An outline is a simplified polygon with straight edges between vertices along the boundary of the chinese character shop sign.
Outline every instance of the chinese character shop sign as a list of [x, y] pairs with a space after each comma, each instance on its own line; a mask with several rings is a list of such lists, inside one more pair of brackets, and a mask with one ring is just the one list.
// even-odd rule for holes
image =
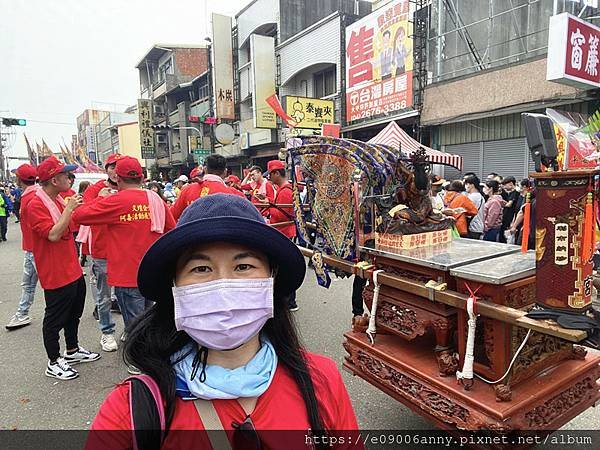
[[412, 106], [412, 74], [413, 66], [412, 43], [412, 25], [409, 12], [409, 0], [396, 0], [346, 28], [346, 118], [349, 122], [401, 111]]
[[310, 98], [288, 96], [284, 98], [285, 112], [296, 121], [296, 128], [305, 129], [314, 129], [321, 130], [323, 123], [333, 123], [334, 115], [334, 105], [333, 101]]
[[590, 23], [566, 13], [563, 13], [550, 18], [548, 51], [547, 68], [547, 80], [567, 84], [584, 89], [591, 89], [600, 87], [600, 72], [598, 54], [598, 46], [600, 42], [600, 28]]
[[153, 114], [152, 107], [152, 101], [147, 99], [138, 99], [138, 120], [140, 132], [140, 136], [141, 154], [143, 159], [152, 159], [155, 157], [154, 136], [154, 130], [151, 128], [152, 124], [152, 118]]

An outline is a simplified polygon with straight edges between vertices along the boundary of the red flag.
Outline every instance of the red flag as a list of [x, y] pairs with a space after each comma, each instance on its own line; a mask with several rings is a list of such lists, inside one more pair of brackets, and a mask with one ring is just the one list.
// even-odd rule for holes
[[288, 127], [293, 128], [297, 126], [297, 122], [285, 112], [276, 94], [274, 94], [266, 99], [266, 102], [274, 111], [286, 124]]
[[322, 126], [322, 135], [337, 138], [341, 137], [340, 136], [341, 125], [332, 123], [331, 124], [327, 123], [323, 123]]

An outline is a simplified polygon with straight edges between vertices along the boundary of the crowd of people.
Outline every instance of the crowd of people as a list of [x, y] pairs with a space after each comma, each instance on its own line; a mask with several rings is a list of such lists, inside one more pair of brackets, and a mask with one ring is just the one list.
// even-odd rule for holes
[[[285, 175], [285, 165], [279, 160], [270, 161], [267, 168], [269, 180], [265, 179], [261, 167], [253, 166], [243, 181], [236, 176], [227, 174], [225, 157], [213, 154], [207, 158], [204, 166], [193, 169], [188, 177], [183, 175], [165, 186], [157, 181], [145, 180], [142, 168], [137, 159], [113, 153], [105, 162], [106, 179], [93, 183], [80, 181], [77, 192], [73, 191], [75, 167], [66, 165], [55, 158], [47, 158], [36, 168], [24, 163], [15, 172], [17, 183], [1, 187], [0, 216], [2, 220], [2, 240], [6, 240], [6, 224], [12, 212], [21, 228], [24, 259], [21, 298], [16, 312], [6, 325], [7, 329], [14, 330], [30, 324], [29, 311], [33, 303], [38, 279], [44, 291], [46, 306], [42, 328], [48, 359], [46, 375], [63, 380], [72, 379], [78, 376], [73, 364], [98, 360], [100, 354], [88, 351], [77, 342], [77, 331], [86, 293], [85, 269], [87, 258], [91, 259], [89, 278], [95, 306], [94, 315], [99, 324], [101, 349], [106, 352], [117, 351], [120, 342], [125, 342], [133, 322], [154, 303], [141, 293], [138, 286], [138, 267], [145, 253], [159, 237], [173, 228], [187, 208], [199, 198], [219, 193], [231, 195], [250, 201], [266, 222], [290, 239], [295, 237], [291, 207], [278, 204], [292, 204], [291, 187]], [[119, 312], [123, 317], [124, 332], [116, 339], [113, 312]], [[61, 357], [59, 351], [58, 332], [65, 329], [66, 351]], [[298, 309], [294, 291], [285, 296], [289, 308], [292, 312]], [[135, 366], [129, 365], [128, 370], [133, 374], [139, 372]], [[52, 263], [64, 259], [64, 267]]]
[[[75, 193], [72, 172], [74, 168], [51, 156], [35, 167], [24, 163], [15, 172], [19, 194], [7, 193], [6, 215], [20, 203], [20, 223], [24, 256], [22, 294], [17, 311], [5, 328], [14, 330], [32, 323], [29, 314], [39, 279], [46, 300], [41, 332], [48, 359], [44, 375], [60, 380], [71, 380], [79, 376], [75, 364], [96, 362], [102, 354], [84, 349], [77, 336], [86, 296], [84, 257], [92, 259], [89, 276], [101, 335], [100, 348], [108, 353], [123, 345], [123, 357], [133, 377], [116, 387], [101, 406], [91, 430], [202, 429], [208, 424], [227, 433], [235, 448], [260, 448], [261, 440], [278, 439], [275, 435], [259, 437], [257, 430], [311, 430], [315, 435], [326, 430], [357, 430], [357, 424], [347, 391], [334, 361], [306, 351], [300, 343], [291, 312], [296, 310], [295, 291], [302, 283], [306, 270], [303, 256], [294, 243], [292, 192], [283, 161], [269, 161], [265, 178], [261, 167], [253, 166], [244, 180], [227, 175], [224, 157], [211, 154], [203, 166], [165, 186], [145, 179], [139, 160], [114, 153], [104, 162], [107, 178], [93, 184], [81, 182]], [[159, 448], [162, 440], [171, 447], [181, 447], [176, 434], [128, 434], [91, 433], [87, 448]], [[123, 319], [125, 332], [116, 340], [115, 322], [111, 311], [113, 294]], [[219, 449], [212, 435], [204, 435], [207, 444]], [[59, 331], [64, 331], [65, 351], [60, 351]], [[267, 447], [276, 447], [275, 442], [266, 442]], [[267, 406], [277, 401], [277, 408]]]
[[[16, 171], [16, 186], [3, 186], [0, 213], [6, 219], [12, 211], [21, 228], [24, 254], [22, 294], [17, 311], [5, 327], [12, 330], [31, 324], [30, 312], [38, 279], [44, 292], [45, 308], [41, 334], [48, 359], [44, 374], [62, 381], [79, 377], [74, 365], [97, 361], [102, 354], [82, 347], [77, 335], [86, 297], [85, 260], [91, 258], [89, 277], [100, 334], [100, 349], [109, 353], [123, 346], [123, 357], [133, 377], [116, 387], [101, 406], [91, 430], [174, 429], [201, 429], [206, 421], [227, 432], [230, 441], [246, 443], [269, 438], [247, 430], [266, 429], [311, 429], [316, 434], [330, 430], [355, 430], [357, 426], [351, 403], [335, 363], [302, 349], [291, 313], [298, 309], [295, 293], [304, 279], [305, 260], [293, 241], [295, 233], [291, 188], [283, 161], [269, 161], [265, 174], [260, 166], [252, 166], [243, 180], [227, 174], [225, 157], [210, 154], [203, 165], [169, 183], [146, 180], [139, 160], [114, 153], [105, 161], [106, 179], [92, 184], [81, 181], [75, 193], [72, 172], [75, 168], [50, 157], [35, 167], [23, 163]], [[518, 242], [525, 194], [535, 197], [529, 180], [522, 180], [518, 190], [515, 178], [490, 174], [484, 184], [472, 173], [448, 183], [436, 176], [432, 180], [431, 199], [434, 207], [455, 218], [458, 234], [473, 239]], [[130, 448], [138, 435], [127, 433], [115, 435], [92, 434], [93, 448]], [[114, 309], [120, 310], [124, 331], [117, 340]], [[60, 351], [59, 331], [64, 331], [65, 351]], [[276, 400], [279, 408], [261, 407]], [[178, 447], [175, 434], [165, 437]], [[146, 442], [134, 442], [133, 447], [146, 448]]]
[[[535, 210], [535, 193], [532, 180], [526, 178], [517, 183], [516, 179], [512, 176], [503, 177], [495, 173], [490, 173], [486, 178], [485, 182], [481, 182], [477, 175], [473, 173], [465, 173], [461, 180], [446, 181], [438, 176], [432, 176], [431, 185], [431, 199], [433, 207], [446, 215], [454, 217], [456, 221], [456, 228], [461, 237], [473, 239], [521, 245], [524, 210], [527, 194], [530, 199], [532, 218]], [[534, 249], [534, 233], [529, 233], [528, 249]]]

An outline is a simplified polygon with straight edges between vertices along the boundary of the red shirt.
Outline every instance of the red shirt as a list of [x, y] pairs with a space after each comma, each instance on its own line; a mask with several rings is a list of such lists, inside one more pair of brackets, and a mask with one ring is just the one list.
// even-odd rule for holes
[[[48, 210], [39, 197], [33, 195], [27, 206], [27, 223], [31, 225], [33, 241], [33, 253], [36, 267], [42, 288], [46, 290], [58, 289], [71, 283], [82, 277], [82, 270], [79, 264], [73, 233], [75, 229], [72, 224], [67, 228], [61, 238], [56, 243], [48, 240], [49, 232], [53, 228], [54, 223]], [[61, 212], [65, 209], [60, 202], [55, 201]]]
[[76, 192], [72, 189], [67, 190], [67, 191], [59, 193], [59, 195], [66, 201], [64, 202], [68, 202], [71, 197], [76, 195]]
[[[272, 382], [268, 389], [258, 398], [255, 409], [250, 416], [265, 449], [307, 449], [305, 438], [310, 424], [304, 400], [295, 380], [286, 368], [279, 364]], [[335, 362], [323, 356], [307, 353], [307, 358], [311, 372], [320, 413], [326, 429], [335, 430], [356, 431], [358, 427], [349, 396]], [[116, 387], [105, 400], [92, 424], [85, 450], [132, 448], [129, 397], [129, 386], [127, 382]], [[202, 430], [204, 427], [192, 401], [187, 401], [177, 398], [174, 415], [169, 433], [161, 449], [211, 448], [207, 435], [199, 433], [177, 433], [172, 430]], [[236, 399], [219, 400], [212, 401], [231, 442], [233, 430], [232, 422], [241, 423], [246, 419], [246, 413]], [[364, 449], [362, 443], [349, 445], [348, 441], [345, 445], [338, 445], [333, 448]], [[120, 433], [93, 433], [99, 430], [124, 430]], [[297, 435], [289, 432], [279, 433], [273, 431], [298, 430]], [[350, 433], [356, 439], [358, 432]]]
[[[118, 287], [137, 287], [137, 274], [139, 265], [143, 256], [148, 249], [161, 235], [151, 231], [151, 222], [147, 194], [146, 190], [138, 189], [128, 189], [104, 198], [98, 198], [92, 202], [79, 207], [74, 213], [73, 220], [79, 224], [86, 225], [106, 225], [107, 258], [108, 285]], [[165, 233], [175, 227], [175, 222], [165, 202], [163, 202], [165, 210]]]
[[[259, 186], [254, 182], [240, 186], [242, 190], [249, 191], [250, 197], [251, 202], [256, 205], [266, 203], [273, 203], [275, 198], [275, 190], [272, 184], [267, 180], [263, 180], [263, 184]], [[269, 209], [264, 207], [259, 209], [264, 216], [268, 216]], [[256, 194], [262, 194], [266, 196], [266, 200], [261, 200], [256, 197]]]
[[35, 190], [40, 187], [36, 185], [31, 187], [31, 189], [26, 189], [21, 198], [20, 211], [20, 219], [19, 221], [22, 234], [22, 248], [24, 251], [33, 252], [33, 239], [32, 232], [31, 228], [27, 222], [27, 212], [29, 203], [35, 195]]
[[216, 193], [224, 193], [238, 196], [246, 198], [241, 192], [224, 184], [224, 181], [218, 176], [209, 174], [204, 176], [204, 180], [198, 183], [191, 184], [182, 190], [174, 205], [172, 206], [171, 211], [175, 220], [179, 220], [184, 210], [192, 203], [199, 198]]
[[[270, 217], [269, 222], [271, 224], [294, 221], [294, 209], [291, 207], [280, 208], [272, 207], [268, 209]], [[274, 201], [275, 204], [293, 204], [293, 194], [291, 184], [287, 182], [283, 186], [279, 187]], [[296, 236], [296, 228], [294, 223], [288, 225], [276, 228], [286, 236], [292, 238]]]
[[[106, 229], [106, 225], [93, 225], [91, 228], [91, 254], [94, 259], [107, 259], [107, 244], [108, 237]], [[83, 195], [84, 204], [88, 204], [92, 202], [97, 198], [100, 191], [107, 186], [106, 180], [100, 180], [87, 188]], [[87, 245], [82, 246], [86, 247]]]

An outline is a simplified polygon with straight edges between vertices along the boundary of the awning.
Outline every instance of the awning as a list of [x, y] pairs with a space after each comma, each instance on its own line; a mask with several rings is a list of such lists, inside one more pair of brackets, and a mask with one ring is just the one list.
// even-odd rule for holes
[[461, 156], [442, 152], [428, 147], [420, 143], [407, 134], [401, 127], [397, 125], [395, 121], [391, 121], [385, 128], [368, 142], [374, 144], [387, 145], [393, 148], [400, 149], [404, 155], [409, 156], [415, 151], [420, 148], [424, 148], [427, 155], [430, 161], [452, 166], [461, 171], [463, 167], [463, 160]]

